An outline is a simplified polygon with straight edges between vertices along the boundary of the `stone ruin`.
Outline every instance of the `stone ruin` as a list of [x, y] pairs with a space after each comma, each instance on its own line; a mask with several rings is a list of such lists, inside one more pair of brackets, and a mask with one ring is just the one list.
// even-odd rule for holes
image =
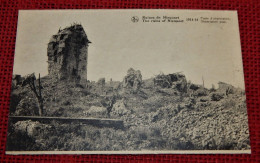
[[224, 82], [218, 82], [219, 88], [218, 87], [217, 91], [223, 93], [227, 96], [230, 94], [244, 94], [245, 92], [246, 91], [240, 88], [236, 87], [235, 87], [230, 84], [228, 84]]
[[132, 68], [131, 68], [127, 71], [127, 75], [124, 77], [123, 82], [123, 88], [132, 88], [133, 90], [137, 90], [141, 87], [142, 83], [142, 76], [140, 70], [135, 70]]
[[17, 87], [15, 86], [21, 85], [24, 79], [21, 75], [18, 75], [16, 74], [12, 76], [12, 86]]
[[183, 92], [187, 92], [187, 81], [185, 75], [184, 75], [181, 73], [172, 73], [174, 74], [170, 74], [166, 75], [162, 74], [157, 75], [154, 79], [154, 84], [155, 86], [159, 86], [163, 88], [176, 88], [178, 91]]
[[[230, 84], [228, 84], [224, 82], [218, 82], [218, 86], [219, 86], [218, 90], [219, 92], [228, 93], [232, 92], [233, 94], [235, 90], [235, 87]], [[227, 92], [228, 90], [229, 92]]]
[[64, 79], [69, 80], [80, 81], [84, 79], [87, 80], [87, 66], [88, 50], [88, 46], [90, 42], [81, 24], [74, 24], [73, 26], [67, 27], [63, 29], [59, 29], [58, 33], [52, 36], [48, 44], [47, 54], [48, 56], [48, 72], [51, 77], [59, 80]]

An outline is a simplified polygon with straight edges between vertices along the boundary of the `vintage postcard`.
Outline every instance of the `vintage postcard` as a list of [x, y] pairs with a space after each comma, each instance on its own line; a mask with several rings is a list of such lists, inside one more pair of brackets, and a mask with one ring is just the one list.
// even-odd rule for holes
[[183, 10], [140, 10], [20, 10], [19, 15], [14, 64], [6, 152], [8, 154], [159, 154], [166, 154], [245, 153], [251, 153], [245, 90], [237, 11]]

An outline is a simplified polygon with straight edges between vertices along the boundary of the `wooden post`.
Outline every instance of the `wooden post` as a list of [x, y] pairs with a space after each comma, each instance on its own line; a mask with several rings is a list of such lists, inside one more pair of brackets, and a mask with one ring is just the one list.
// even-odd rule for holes
[[39, 86], [38, 84], [39, 92], [38, 98], [39, 106], [39, 115], [42, 116], [43, 114], [43, 100], [41, 92], [41, 85], [40, 72], [39, 74], [39, 80], [38, 78], [39, 82]]
[[203, 88], [204, 88], [204, 79], [202, 75]]

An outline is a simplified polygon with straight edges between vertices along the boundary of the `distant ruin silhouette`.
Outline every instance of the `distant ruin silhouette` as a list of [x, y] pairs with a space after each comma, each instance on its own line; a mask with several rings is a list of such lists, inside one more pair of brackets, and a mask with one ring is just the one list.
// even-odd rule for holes
[[74, 24], [69, 27], [63, 29], [59, 29], [58, 33], [52, 36], [48, 44], [47, 54], [48, 56], [48, 72], [51, 77], [62, 80], [62, 79], [78, 81], [87, 80], [87, 68], [88, 50], [88, 46], [90, 42], [81, 24]]

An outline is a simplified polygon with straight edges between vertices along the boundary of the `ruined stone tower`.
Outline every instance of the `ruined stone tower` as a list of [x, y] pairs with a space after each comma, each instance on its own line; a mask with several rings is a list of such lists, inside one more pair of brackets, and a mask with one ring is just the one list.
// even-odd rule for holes
[[74, 24], [73, 26], [67, 27], [62, 30], [59, 29], [58, 33], [52, 36], [48, 44], [47, 54], [48, 56], [48, 71], [49, 75], [53, 78], [60, 79], [64, 79], [76, 81], [80, 81], [87, 78], [87, 68], [88, 48], [88, 44], [91, 43], [88, 39], [86, 34], [83, 28], [80, 24]]

